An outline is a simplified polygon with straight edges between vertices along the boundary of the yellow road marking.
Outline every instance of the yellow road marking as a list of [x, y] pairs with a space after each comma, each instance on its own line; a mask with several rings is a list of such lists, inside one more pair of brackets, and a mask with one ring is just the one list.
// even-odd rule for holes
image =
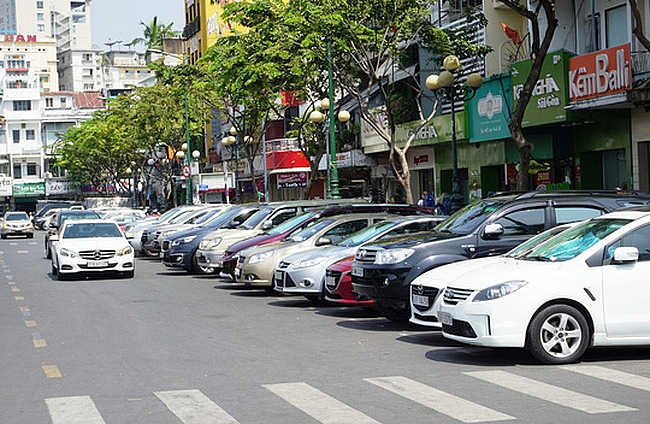
[[17, 293], [15, 292], [20, 292], [20, 289], [16, 287], [12, 287], [11, 290], [12, 292]]
[[25, 320], [25, 325], [28, 327], [36, 327], [37, 325], [36, 321], [34, 320]]
[[46, 341], [43, 339], [34, 339], [32, 340], [35, 348], [37, 348], [46, 347], [47, 345]]
[[42, 367], [43, 371], [45, 374], [46, 378], [61, 378], [62, 376], [61, 372], [60, 371], [56, 365], [43, 365]]
[[24, 307], [22, 306], [19, 308], [21, 312], [29, 312], [30, 310], [30, 308], [28, 307]]
[[22, 296], [15, 296], [15, 300], [18, 301], [24, 301], [24, 297]]

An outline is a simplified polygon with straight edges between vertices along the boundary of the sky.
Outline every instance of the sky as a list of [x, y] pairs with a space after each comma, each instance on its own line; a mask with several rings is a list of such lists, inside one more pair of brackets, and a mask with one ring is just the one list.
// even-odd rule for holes
[[[174, 22], [173, 30], [183, 31], [184, 23], [184, 0], [93, 0], [90, 5], [92, 33], [92, 42], [95, 47], [101, 49], [109, 49], [104, 43], [112, 41], [121, 41], [126, 44], [143, 35], [143, 27], [138, 23], [142, 21], [148, 24], [154, 16], [158, 16], [158, 22], [166, 24]], [[144, 47], [138, 46], [137, 51], [143, 51]], [[112, 48], [117, 50], [117, 45]]]

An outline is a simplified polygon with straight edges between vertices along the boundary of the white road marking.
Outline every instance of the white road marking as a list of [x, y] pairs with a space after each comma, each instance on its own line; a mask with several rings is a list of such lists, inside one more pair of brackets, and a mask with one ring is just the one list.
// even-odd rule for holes
[[496, 371], [487, 371], [465, 372], [466, 375], [521, 393], [563, 406], [585, 412], [590, 414], [632, 411], [636, 409], [565, 389], [525, 377], [518, 376], [504, 371], [494, 370]]
[[304, 382], [300, 383], [269, 384], [262, 386], [316, 420], [325, 424], [379, 424], [379, 422], [313, 387]]
[[181, 422], [185, 424], [238, 424], [236, 420], [213, 402], [199, 390], [177, 390], [175, 391], [160, 391], [154, 393]]
[[45, 399], [50, 415], [53, 424], [106, 424], [101, 416], [90, 396], [73, 396], [71, 397], [62, 397]]
[[13, 246], [18, 245], [18, 243], [14, 242], [10, 242], [10, 245]]
[[39, 243], [35, 242], [30, 242], [27, 244], [32, 245], [36, 245]]
[[467, 423], [473, 423], [510, 420], [516, 419], [508, 415], [436, 389], [405, 377], [398, 376], [396, 377], [368, 378], [364, 380], [396, 394], [416, 402], [459, 421]]
[[560, 368], [577, 373], [611, 382], [646, 391], [650, 391], [650, 378], [594, 365], [570, 365], [560, 367]]
[[17, 253], [20, 254], [26, 254], [30, 252], [27, 250], [17, 250]]

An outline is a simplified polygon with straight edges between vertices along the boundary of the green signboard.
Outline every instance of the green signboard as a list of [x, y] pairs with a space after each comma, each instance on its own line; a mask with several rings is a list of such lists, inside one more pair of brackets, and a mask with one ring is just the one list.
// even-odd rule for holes
[[510, 134], [508, 126], [512, 109], [512, 82], [509, 74], [505, 74], [494, 79], [484, 81], [483, 84], [477, 91], [473, 98], [466, 103], [466, 108], [468, 115], [469, 138], [470, 142], [479, 142], [509, 138]]
[[[557, 51], [546, 55], [538, 81], [535, 87], [529, 104], [524, 115], [522, 126], [527, 127], [567, 121], [569, 112], [565, 108], [568, 104], [568, 97], [567, 78], [569, 66], [569, 58], [574, 55], [564, 51]], [[515, 104], [531, 69], [531, 59], [514, 63], [511, 66], [513, 93]]]
[[[435, 143], [451, 141], [452, 127], [450, 114], [433, 117], [417, 134], [411, 145], [411, 146], [430, 145]], [[399, 146], [403, 146], [415, 130], [421, 121], [415, 121], [398, 125], [396, 129], [396, 141]], [[465, 111], [455, 111], [456, 131], [456, 136], [457, 140], [467, 139], [467, 132], [465, 126]]]
[[13, 196], [32, 196], [45, 195], [45, 182], [35, 182], [33, 183], [15, 183], [13, 186]]

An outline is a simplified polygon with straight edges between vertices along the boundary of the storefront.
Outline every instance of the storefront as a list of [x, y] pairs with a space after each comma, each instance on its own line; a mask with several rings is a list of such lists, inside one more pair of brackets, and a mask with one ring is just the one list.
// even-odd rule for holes
[[38, 200], [43, 200], [45, 197], [45, 182], [28, 182], [26, 183], [14, 183], [12, 188], [13, 190], [13, 196], [14, 210], [19, 210], [29, 212], [35, 212], [36, 208], [36, 204]]

